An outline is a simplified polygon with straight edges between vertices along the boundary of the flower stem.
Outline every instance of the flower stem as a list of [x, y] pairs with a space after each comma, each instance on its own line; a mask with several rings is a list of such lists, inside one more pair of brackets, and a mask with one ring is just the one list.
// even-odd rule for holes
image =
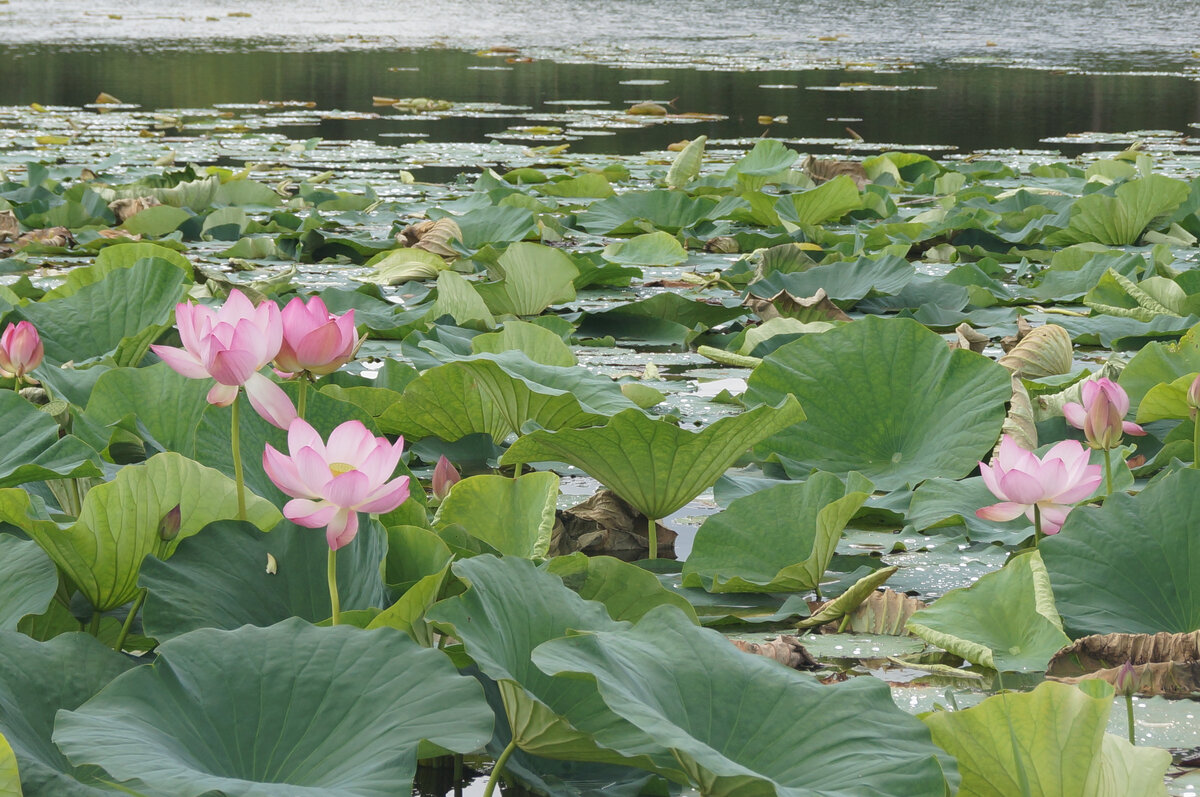
[[231, 446], [236, 486], [238, 510], [238, 519], [243, 521], [247, 520], [243, 467], [240, 449], [240, 419], [239, 402], [236, 398], [232, 405], [231, 430]]
[[1132, 691], [1128, 691], [1125, 696], [1127, 712], [1127, 724], [1129, 741], [1131, 745], [1136, 745], [1135, 734], [1135, 728], [1133, 708], [1133, 696]]
[[1033, 507], [1034, 513], [1034, 518], [1035, 538], [1034, 547], [1037, 548], [1041, 537], [1042, 537], [1041, 524], [1041, 518], [1040, 507], [1035, 503]]
[[339, 623], [340, 611], [340, 602], [337, 584], [336, 555], [336, 549], [330, 548], [328, 558], [327, 576], [332, 610], [331, 618], [331, 625], [335, 626]]
[[653, 560], [657, 558], [657, 545], [656, 522], [654, 518], [647, 516], [648, 552], [648, 559]]
[[299, 376], [297, 408], [297, 414], [299, 418], [304, 419], [306, 410], [307, 394], [308, 381], [305, 373], [302, 372]]
[[1191, 468], [1200, 468], [1200, 413], [1197, 413], [1195, 420], [1194, 437], [1194, 458]]
[[508, 744], [494, 764], [493, 768], [486, 785], [483, 797], [492, 797], [496, 785], [500, 775], [509, 758], [517, 748], [515, 739]]
[[147, 595], [147, 588], [142, 588], [135, 599], [121, 629], [114, 648], [117, 652], [121, 652], [135, 617], [145, 600]]
[[1112, 471], [1111, 460], [1111, 452], [1109, 448], [1103, 449], [1104, 461], [1105, 485], [1105, 498], [1112, 494], [1113, 487]]
[[98, 638], [102, 613], [98, 610], [94, 610], [89, 625], [88, 632], [93, 636]]

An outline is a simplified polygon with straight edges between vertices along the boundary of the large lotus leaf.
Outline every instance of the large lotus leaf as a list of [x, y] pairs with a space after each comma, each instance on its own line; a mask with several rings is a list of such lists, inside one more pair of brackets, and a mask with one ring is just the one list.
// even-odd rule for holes
[[609, 556], [590, 556], [582, 552], [553, 557], [543, 565], [544, 569], [562, 579], [565, 584], [585, 599], [603, 603], [613, 619], [635, 622], [656, 606], [666, 604], [677, 607], [692, 619], [699, 623], [694, 607], [686, 598], [670, 590], [652, 573], [634, 564]]
[[[539, 644], [575, 631], [607, 631], [627, 625], [613, 621], [602, 604], [582, 599], [555, 576], [537, 569], [530, 562], [512, 557], [498, 558], [486, 554], [454, 563], [453, 572], [470, 587], [465, 593], [437, 604], [426, 615], [433, 623], [448, 624], [482, 672], [500, 684], [506, 714], [520, 749], [544, 757], [650, 765], [649, 757], [669, 769], [675, 768], [664, 750], [604, 706], [594, 683], [574, 679], [554, 678], [535, 667], [529, 656]], [[632, 762], [612, 749], [635, 748], [640, 760]]]
[[773, 139], [764, 139], [757, 142], [749, 152], [730, 167], [726, 173], [727, 177], [737, 177], [739, 184], [748, 189], [757, 190], [763, 187], [767, 182], [788, 170], [799, 157], [799, 153], [787, 147], [782, 143]]
[[455, 752], [470, 753], [490, 739], [494, 718], [475, 679], [459, 674], [443, 652], [420, 647], [395, 629], [363, 630], [346, 626], [321, 629], [295, 618], [267, 628], [244, 627], [235, 631], [200, 630], [161, 645], [155, 663], [120, 676], [81, 708], [58, 715], [53, 739], [73, 762], [99, 765], [115, 778], [152, 793], [196, 797], [214, 792], [261, 797], [390, 797], [411, 792], [419, 744], [425, 740]]
[[781, 197], [776, 203], [775, 208], [782, 220], [802, 225], [815, 225], [841, 218], [844, 214], [862, 207], [862, 197], [853, 178], [847, 175], [841, 175], [813, 189]]
[[[213, 383], [208, 380], [190, 379], [179, 374], [164, 363], [158, 363], [150, 367], [113, 369], [103, 374], [97, 382], [88, 400], [86, 415], [102, 424], [113, 424], [128, 415], [135, 415], [158, 444], [166, 448], [189, 456], [193, 453], [196, 430], [208, 405], [206, 396]], [[147, 401], [146, 396], [154, 396], [154, 401]]]
[[184, 273], [155, 259], [141, 260], [131, 267], [114, 270], [98, 282], [83, 287], [70, 296], [52, 301], [36, 302], [17, 309], [11, 314], [31, 321], [38, 330], [44, 343], [46, 359], [55, 362], [80, 361], [111, 354], [118, 365], [136, 366], [145, 356], [149, 346], [171, 323], [175, 306], [182, 297], [184, 290]]
[[1045, 238], [1048, 245], [1058, 246], [1091, 241], [1118, 246], [1135, 244], [1152, 221], [1172, 211], [1184, 202], [1190, 193], [1188, 183], [1160, 175], [1150, 175], [1143, 178], [1126, 182], [1116, 188], [1113, 195], [1098, 192], [1079, 198], [1071, 208], [1068, 227]]
[[1200, 545], [1195, 544], [1196, 530], [1200, 523], [1200, 470], [1184, 469], [1154, 482], [1135, 497], [1119, 491], [1108, 498], [1101, 507], [1080, 507], [1071, 512], [1060, 533], [1042, 541], [1042, 553], [1061, 615], [1072, 636], [1112, 633], [1190, 632], [1200, 629]]
[[853, 473], [845, 484], [836, 475], [818, 472], [802, 483], [785, 483], [735, 500], [722, 512], [707, 518], [698, 531], [690, 554], [683, 568], [683, 586], [702, 587], [711, 592], [798, 592], [817, 588], [832, 558], [843, 529], [872, 492], [871, 483]]
[[35, 541], [23, 541], [11, 534], [0, 533], [0, 631], [16, 630], [18, 622], [26, 615], [43, 613], [58, 590], [58, 575], [54, 564]]
[[871, 293], [896, 294], [911, 281], [915, 273], [914, 267], [906, 259], [893, 255], [875, 259], [863, 257], [851, 262], [834, 263], [792, 273], [774, 272], [750, 285], [750, 294], [768, 300], [784, 290], [794, 296], [808, 297], [816, 294], [818, 290], [824, 290], [830, 299], [836, 301], [857, 301]]
[[[328, 547], [323, 530], [303, 528], [290, 523], [282, 523], [266, 535], [249, 525], [228, 521], [211, 524], [200, 534], [185, 541], [169, 559], [146, 558], [138, 583], [149, 590], [142, 614], [146, 634], [163, 642], [199, 628], [235, 629], [244, 625], [267, 626], [295, 616], [316, 623], [330, 618], [331, 609], [327, 584]], [[337, 559], [339, 596], [342, 610], [381, 608], [387, 601], [379, 569], [386, 552], [386, 539], [376, 524], [363, 524], [355, 540], [340, 550]]]
[[804, 411], [792, 396], [785, 396], [776, 407], [758, 407], [733, 417], [722, 418], [695, 434], [664, 420], [652, 420], [639, 410], [626, 410], [612, 417], [605, 426], [552, 432], [536, 431], [517, 440], [501, 457], [501, 464], [553, 461], [567, 462], [584, 470], [652, 520], [659, 520], [679, 509], [722, 475], [746, 449], [764, 438], [805, 419]]
[[14, 752], [4, 736], [0, 733], [0, 797], [22, 797], [22, 793], [17, 760]]
[[697, 329], [705, 330], [744, 315], [748, 312], [744, 307], [731, 307], [692, 300], [673, 292], [663, 292], [645, 299], [586, 314], [581, 320], [579, 330], [580, 336], [598, 336], [611, 335], [619, 339], [641, 340], [653, 343], [684, 343]]
[[1083, 298], [1083, 303], [1098, 312], [1149, 321], [1159, 315], [1181, 317], [1187, 313], [1187, 297], [1183, 288], [1173, 281], [1159, 276], [1151, 277], [1138, 283], [1110, 269]]
[[495, 320], [484, 299], [464, 276], [453, 271], [448, 270], [439, 273], [437, 279], [437, 297], [431, 314], [436, 317], [449, 315], [457, 325], [491, 329], [496, 326]]
[[511, 319], [506, 321], [500, 331], [478, 335], [471, 339], [472, 352], [476, 354], [483, 353], [498, 353], [515, 350], [523, 353], [533, 362], [551, 366], [570, 367], [576, 365], [577, 361], [570, 348], [559, 335], [544, 327], [532, 323]]
[[374, 258], [365, 265], [373, 269], [371, 273], [355, 278], [361, 281], [384, 285], [396, 285], [415, 280], [436, 279], [439, 273], [451, 267], [441, 256], [424, 249], [410, 248], [399, 248]]
[[[289, 498], [275, 486], [262, 468], [262, 452], [268, 443], [281, 452], [288, 452], [287, 432], [272, 425], [256, 414], [244, 396], [239, 396], [240, 438], [245, 483], [248, 490], [281, 507]], [[232, 413], [229, 407], [208, 406], [195, 433], [195, 459], [232, 477], [234, 472], [230, 436], [232, 425]], [[335, 398], [321, 391], [309, 390], [305, 418], [326, 440], [334, 428], [346, 421], [359, 420], [373, 433], [377, 433], [375, 422], [368, 413], [355, 404]], [[280, 385], [295, 403], [297, 396], [295, 382]], [[408, 469], [401, 463], [396, 475], [405, 475]], [[409, 490], [414, 495], [419, 491]]]
[[790, 392], [802, 402], [810, 422], [789, 427], [758, 446], [759, 454], [775, 454], [794, 462], [796, 471], [816, 469], [842, 474], [857, 470], [884, 491], [936, 477], [958, 478], [967, 475], [988, 453], [999, 436], [1011, 390], [1009, 373], [991, 360], [967, 350], [950, 350], [943, 339], [913, 320], [868, 317], [821, 334], [805, 336], [774, 351], [752, 372], [744, 398], [748, 403], [774, 403]]
[[[149, 553], [166, 559], [179, 543], [213, 521], [237, 517], [235, 482], [212, 469], [174, 453], [160, 453], [144, 463], [123, 467], [112, 481], [91, 488], [84, 499], [80, 516], [74, 523], [59, 523], [50, 517], [41, 500], [20, 489], [0, 489], [0, 519], [13, 524], [32, 536], [99, 611], [109, 611], [133, 599], [137, 591], [137, 576], [143, 560]], [[279, 511], [270, 502], [248, 494], [246, 508], [248, 520], [263, 530], [273, 528], [281, 518]], [[177, 535], [164, 540], [159, 527], [167, 512], [179, 508], [180, 526]]]
[[1158, 385], [1173, 382], [1183, 377], [1200, 371], [1200, 328], [1192, 327], [1175, 342], [1152, 342], [1147, 344], [1133, 357], [1122, 371], [1118, 381], [1129, 395], [1132, 411], [1140, 417], [1140, 403], [1147, 394]]
[[[380, 428], [388, 433], [405, 435], [413, 439], [435, 436], [447, 441], [454, 441], [471, 434], [486, 433], [499, 443], [517, 432], [530, 420], [547, 429], [571, 428], [603, 422], [607, 416], [585, 403], [590, 397], [585, 393], [575, 393], [565, 381], [562, 387], [548, 385], [510, 372], [491, 356], [482, 355], [473, 359], [455, 361], [430, 369], [407, 385], [401, 399], [379, 417]], [[544, 365], [556, 372], [577, 369]], [[620, 389], [611, 380], [603, 378], [618, 394]]]
[[503, 276], [498, 282], [476, 284], [476, 289], [493, 315], [531, 316], [539, 314], [550, 305], [575, 299], [574, 280], [580, 273], [569, 256], [561, 250], [534, 243], [514, 243], [507, 248], [493, 268]]
[[1168, 751], [1149, 747], [1134, 747], [1122, 739], [1104, 733], [1112, 704], [1113, 688], [1105, 682], [1091, 681], [1075, 686], [1046, 681], [1031, 692], [998, 694], [971, 708], [959, 711], [939, 711], [924, 717], [936, 743], [956, 757], [962, 778], [960, 797], [1010, 797], [1023, 794], [1038, 797], [1166, 797], [1163, 778], [1172, 760]]
[[906, 625], [910, 632], [971, 662], [1001, 671], [1044, 671], [1051, 657], [1071, 642], [1062, 629], [1061, 620], [1056, 610], [1048, 576], [1039, 553], [1035, 552], [1015, 558], [1000, 570], [985, 575], [969, 587], [950, 591], [929, 606], [914, 613]]
[[687, 252], [677, 238], [669, 233], [658, 231], [611, 244], [603, 250], [603, 258], [610, 262], [625, 265], [660, 266], [674, 266], [687, 260]]
[[[965, 535], [973, 542], [998, 542], [1015, 545], [1034, 534], [1032, 524], [1022, 515], [1008, 522], [987, 521], [977, 517], [975, 510], [996, 502], [996, 498], [985, 485], [981, 477], [973, 477], [956, 480], [938, 478], [925, 481], [912, 494], [912, 498], [904, 517], [914, 530], [948, 533], [961, 532], [965, 526]], [[962, 521], [962, 526], [955, 525], [948, 529], [943, 529], [953, 517]]]
[[68, 272], [63, 283], [47, 291], [43, 299], [47, 301], [72, 295], [85, 286], [101, 280], [111, 272], [117, 269], [130, 268], [143, 259], [156, 259], [165, 261], [177, 267], [190, 281], [193, 271], [193, 267], [190, 261], [180, 253], [160, 245], [147, 242], [126, 242], [107, 246], [97, 255], [94, 263], [89, 266], [73, 268]]
[[[711, 797], [783, 795], [787, 797], [873, 795], [942, 797], [947, 791], [946, 772], [925, 727], [895, 706], [886, 683], [861, 677], [833, 687], [759, 656], [742, 653], [716, 631], [699, 628], [671, 606], [650, 611], [633, 629], [605, 630], [548, 641], [534, 650], [533, 662], [547, 674], [574, 673], [593, 677], [607, 706], [677, 756], [693, 785]], [[643, 752], [639, 747], [618, 748], [629, 754]]]
[[[513, 207], [482, 207], [471, 211], [460, 217], [454, 219], [459, 226], [463, 245], [470, 250], [478, 249], [489, 243], [497, 243], [519, 241], [538, 231], [533, 214], [527, 208]], [[433, 219], [440, 218], [437, 213], [430, 213], [429, 217]]]
[[96, 694], [105, 684], [134, 665], [131, 660], [113, 651], [89, 635], [81, 633], [62, 634], [47, 642], [39, 642], [16, 632], [0, 632], [0, 732], [15, 752], [25, 797], [101, 797], [115, 793], [96, 780], [99, 773], [92, 767], [74, 767], [51, 741], [56, 712], [61, 709], [75, 709]]
[[455, 484], [439, 508], [437, 523], [441, 528], [458, 524], [473, 536], [485, 542], [504, 555], [529, 558], [543, 557], [548, 553], [554, 522], [559, 480], [555, 474], [548, 472], [535, 472], [512, 479], [497, 475], [472, 476]]
[[712, 218], [718, 201], [707, 197], [692, 198], [680, 191], [653, 190], [649, 191], [630, 191], [594, 202], [588, 209], [578, 215], [578, 222], [588, 233], [622, 235], [659, 230], [674, 234], [701, 221]]
[[28, 482], [60, 477], [100, 476], [99, 454], [75, 435], [60, 436], [62, 429], [52, 416], [40, 410], [15, 392], [0, 389], [0, 418], [4, 418], [0, 430], [0, 487], [8, 487]]

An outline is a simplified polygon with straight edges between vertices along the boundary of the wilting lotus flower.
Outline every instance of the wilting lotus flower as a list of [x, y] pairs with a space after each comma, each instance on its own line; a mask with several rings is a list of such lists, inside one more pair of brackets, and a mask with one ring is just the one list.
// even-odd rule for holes
[[39, 335], [34, 326], [28, 321], [22, 321], [16, 324], [9, 323], [0, 337], [0, 375], [21, 380], [25, 374], [39, 366], [43, 360], [44, 348]]
[[263, 465], [269, 477], [284, 492], [294, 498], [284, 506], [283, 513], [289, 520], [309, 528], [327, 527], [327, 541], [333, 551], [351, 542], [358, 531], [358, 512], [385, 513], [399, 506], [409, 496], [409, 480], [407, 476], [391, 479], [403, 450], [403, 438], [392, 444], [382, 437], [375, 438], [360, 421], [347, 421], [334, 429], [326, 445], [312, 426], [297, 417], [288, 427], [288, 457], [267, 444], [264, 451]]
[[1063, 405], [1064, 416], [1070, 425], [1083, 431], [1090, 446], [1099, 449], [1112, 449], [1119, 445], [1123, 433], [1141, 437], [1147, 433], [1139, 424], [1122, 420], [1129, 410], [1130, 402], [1125, 390], [1108, 378], [1085, 381], [1082, 386], [1082, 404], [1070, 402]]
[[301, 372], [318, 375], [332, 373], [353, 358], [362, 340], [356, 335], [353, 308], [340, 316], [331, 314], [320, 297], [314, 296], [306, 303], [299, 297], [294, 298], [282, 309], [283, 341], [275, 360], [277, 370], [289, 376]]
[[1004, 522], [1024, 514], [1031, 522], [1035, 522], [1035, 506], [1040, 512], [1040, 531], [1046, 535], [1058, 532], [1074, 504], [1091, 496], [1103, 479], [1100, 465], [1089, 465], [1088, 451], [1076, 440], [1065, 440], [1055, 445], [1041, 458], [1019, 446], [1011, 436], [1004, 434], [997, 454], [990, 465], [980, 462], [981, 474], [988, 488], [1002, 502], [978, 509], [975, 514], [982, 519]]
[[461, 476], [457, 470], [443, 454], [436, 463], [432, 479], [432, 490], [435, 498], [439, 501], [444, 500], [449, 493], [454, 484], [461, 480]]
[[236, 400], [239, 387], [244, 386], [251, 405], [267, 421], [280, 428], [286, 428], [296, 416], [295, 408], [283, 390], [259, 371], [277, 355], [282, 344], [283, 328], [279, 307], [267, 300], [256, 308], [244, 294], [234, 288], [222, 307], [215, 311], [206, 306], [181, 303], [176, 307], [176, 319], [183, 348], [155, 345], [151, 349], [177, 372], [189, 378], [213, 378], [217, 382], [207, 395], [208, 402], [218, 406], [228, 406]]

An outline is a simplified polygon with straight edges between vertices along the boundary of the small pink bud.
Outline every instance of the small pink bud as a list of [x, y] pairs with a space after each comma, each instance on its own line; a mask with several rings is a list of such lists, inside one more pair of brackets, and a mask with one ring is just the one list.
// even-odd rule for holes
[[20, 380], [25, 374], [37, 368], [43, 360], [44, 348], [37, 331], [30, 321], [22, 321], [16, 324], [9, 324], [0, 336], [0, 374]]
[[443, 454], [436, 464], [432, 480], [433, 495], [441, 502], [449, 493], [454, 484], [462, 479], [460, 474]]
[[161, 520], [159, 526], [159, 537], [164, 541], [171, 541], [177, 537], [181, 527], [181, 506], [177, 505], [168, 511]]
[[1115, 689], [1117, 694], [1131, 695], [1136, 691], [1136, 674], [1131, 662], [1128, 659], [1119, 669], [1114, 683]]
[[1199, 373], [1189, 386], [1186, 396], [1186, 401], [1187, 405], [1192, 411], [1192, 416], [1195, 416], [1197, 409], [1200, 409], [1200, 375]]
[[1141, 437], [1147, 433], [1139, 425], [1122, 420], [1129, 410], [1130, 402], [1125, 390], [1108, 378], [1085, 381], [1082, 386], [1082, 404], [1068, 403], [1063, 406], [1064, 415], [1069, 425], [1083, 430], [1089, 445], [1097, 449], [1111, 449], [1120, 445], [1123, 433]]

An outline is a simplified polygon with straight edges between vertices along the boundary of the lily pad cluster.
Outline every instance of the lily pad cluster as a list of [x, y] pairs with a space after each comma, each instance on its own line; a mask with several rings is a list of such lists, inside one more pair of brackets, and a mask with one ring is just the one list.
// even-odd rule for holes
[[[558, 796], [605, 788], [632, 795], [691, 787], [705, 794], [1162, 794], [1169, 754], [1103, 733], [1114, 694], [1181, 684], [1178, 666], [1112, 676], [1122, 664], [1149, 669], [1190, 648], [1145, 640], [1200, 631], [1197, 439], [1191, 386], [1200, 372], [1199, 177], [1162, 174], [1145, 153], [1024, 168], [991, 159], [944, 161], [893, 151], [838, 168], [774, 140], [711, 156], [701, 136], [660, 164], [536, 163], [480, 172], [400, 199], [303, 171], [278, 186], [253, 171], [197, 166], [122, 174], [32, 163], [0, 183], [0, 326], [37, 330], [42, 359], [0, 381], [0, 790], [28, 794], [397, 794], [409, 791], [419, 762], [452, 755], [493, 764], [489, 793], [502, 776]], [[340, 319], [337, 366], [254, 375], [303, 414], [308, 430], [256, 415], [236, 388], [182, 375], [154, 354], [214, 332], [195, 325], [236, 302], [268, 307], [313, 297]], [[348, 423], [399, 461], [387, 476], [410, 479], [403, 504], [341, 518], [336, 560], [316, 518], [337, 496], [304, 493], [367, 466], [337, 455], [333, 436]], [[1101, 487], [1065, 505], [1061, 530], [983, 513], [1003, 479], [1007, 502], [1035, 509], [1041, 499], [984, 463], [1017, 447], [1053, 475], [1064, 441], [1090, 475], [1108, 466]], [[960, 686], [1049, 671], [1061, 682], [915, 718], [893, 702], [887, 674]], [[816, 672], [801, 672], [729, 643], [762, 630], [800, 632], [815, 651], [893, 643], [895, 655], [818, 653]], [[1119, 387], [1138, 437], [1099, 437], [1067, 420]], [[303, 463], [312, 440], [330, 441], [319, 473]], [[280, 479], [283, 450], [297, 461], [297, 479]], [[1137, 637], [1119, 645], [1084, 641], [1115, 633]], [[694, 539], [672, 538], [703, 510]]]

